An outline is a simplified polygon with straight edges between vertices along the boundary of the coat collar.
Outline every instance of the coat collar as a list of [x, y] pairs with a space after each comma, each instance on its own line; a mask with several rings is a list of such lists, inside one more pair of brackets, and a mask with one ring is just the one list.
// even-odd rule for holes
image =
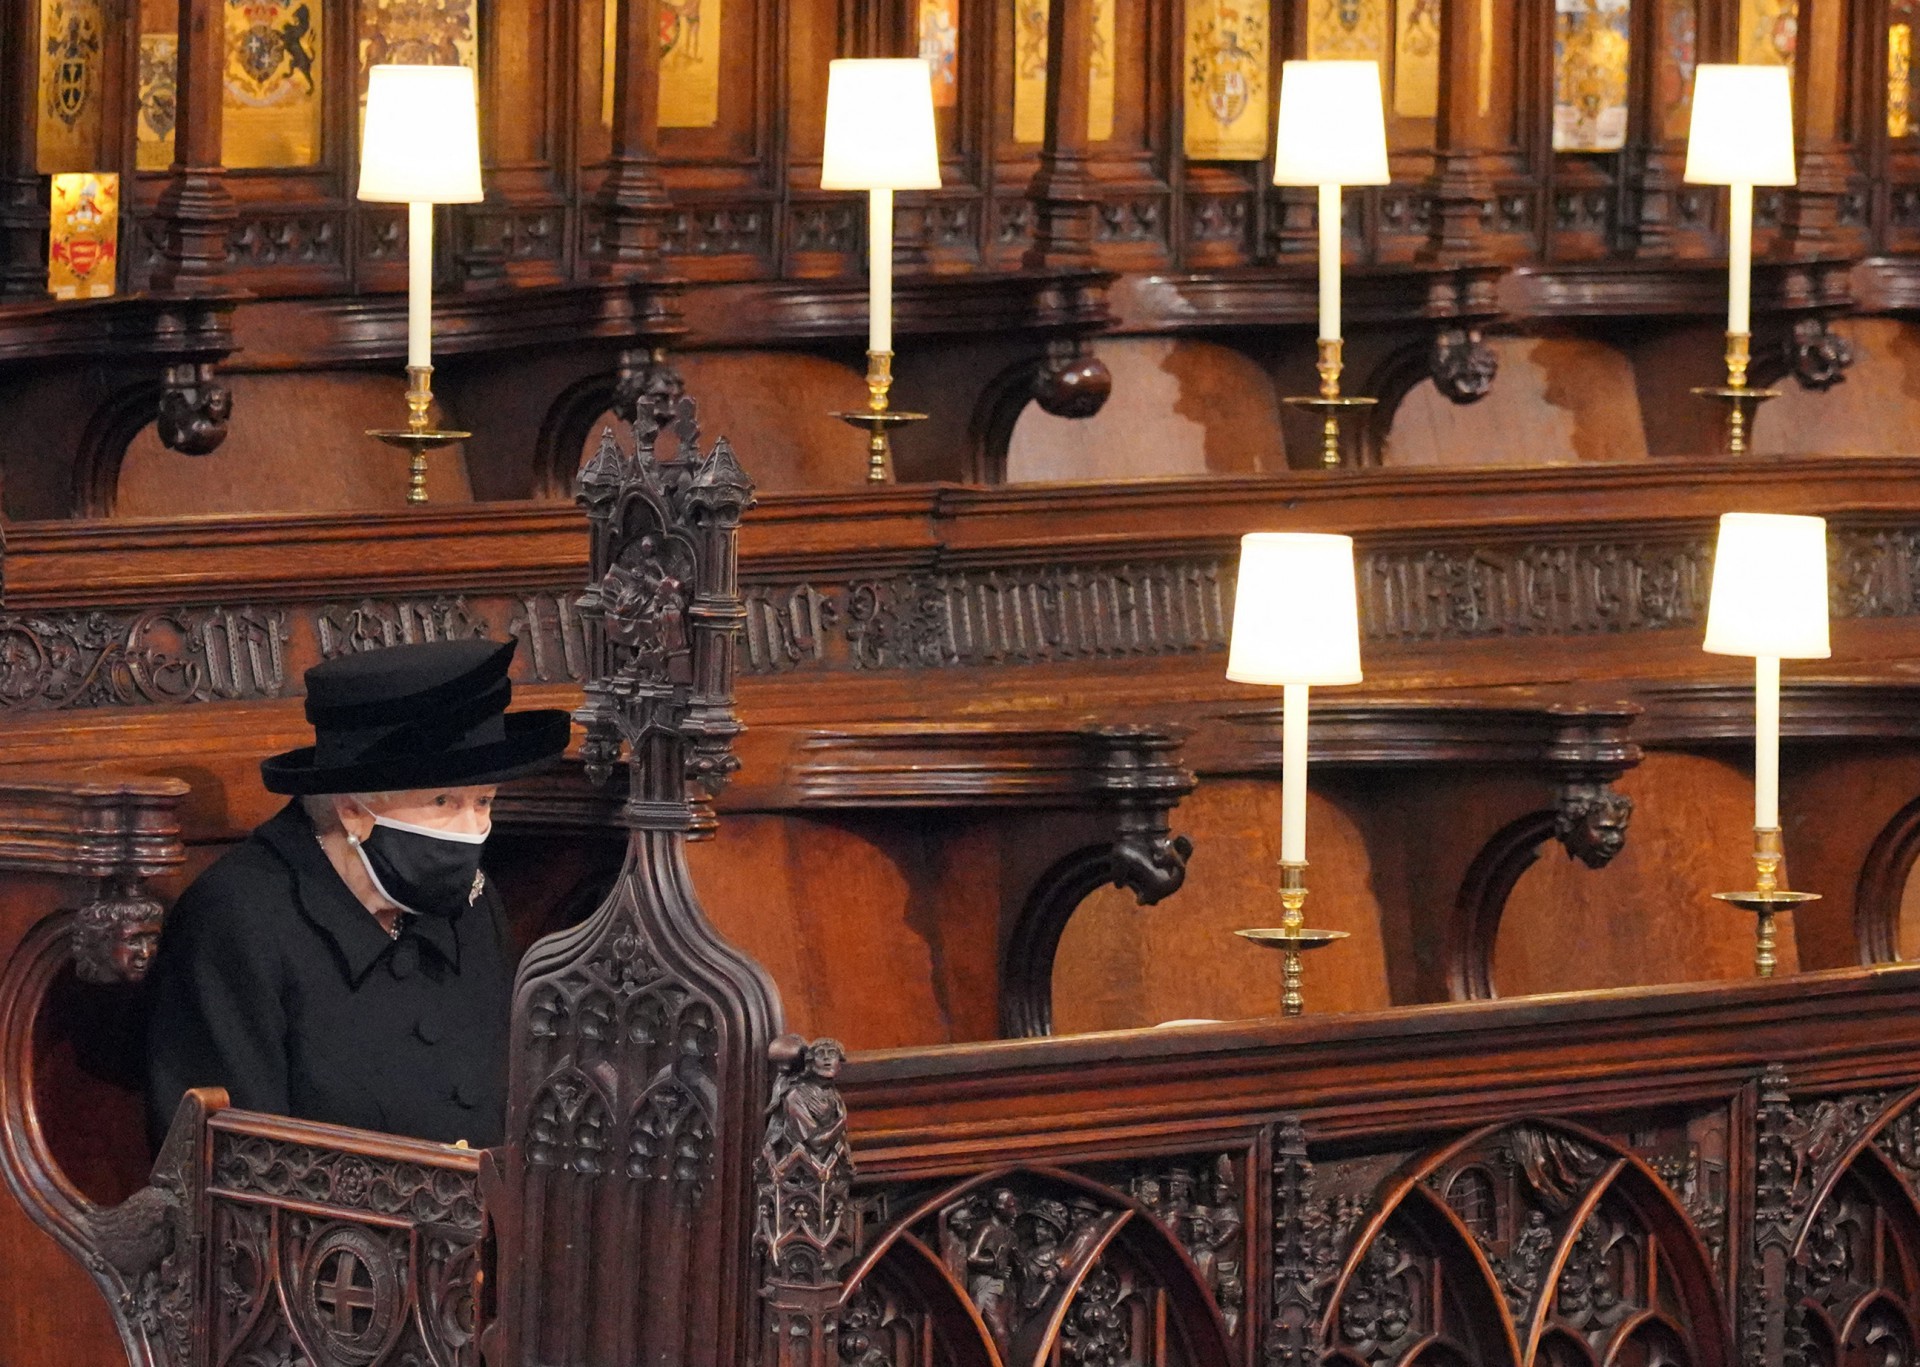
[[[256, 831], [256, 835], [295, 873], [296, 894], [302, 914], [335, 946], [351, 985], [357, 988], [372, 967], [397, 944], [347, 887], [319, 843], [314, 827], [298, 798]], [[422, 915], [408, 918], [403, 936], [419, 938], [458, 971], [461, 960], [457, 916]]]

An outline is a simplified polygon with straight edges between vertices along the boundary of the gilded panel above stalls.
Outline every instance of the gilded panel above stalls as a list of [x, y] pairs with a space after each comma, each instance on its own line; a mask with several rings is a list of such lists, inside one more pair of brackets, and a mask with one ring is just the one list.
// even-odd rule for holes
[[917, 53], [931, 68], [935, 108], [952, 108], [958, 103], [959, 0], [919, 0], [916, 18]]
[[1791, 65], [1796, 50], [1799, 0], [1740, 0], [1739, 61], [1746, 64]]
[[1890, 139], [1902, 139], [1912, 136], [1915, 125], [1915, 112], [1912, 99], [1912, 73], [1911, 68], [1916, 12], [1920, 7], [1914, 0], [1890, 0], [1887, 39], [1887, 134]]
[[[1047, 58], [1051, 0], [1012, 0], [1014, 47], [1013, 136], [1017, 143], [1036, 144], [1044, 142], [1047, 95]], [[1116, 0], [1093, 0], [1089, 71], [1088, 136], [1091, 141], [1105, 141], [1113, 136], [1117, 77]]]
[[222, 158], [226, 166], [238, 168], [305, 166], [320, 159], [322, 117], [322, 7], [317, 0], [229, 0], [226, 9], [227, 56], [224, 79]]
[[478, 44], [477, 0], [361, 0], [359, 15], [359, 88], [363, 102], [368, 72], [373, 65], [394, 63], [477, 66]]
[[1555, 0], [1553, 147], [1560, 152], [1613, 151], [1625, 146], [1628, 120], [1628, 86], [1630, 67], [1630, 0]]
[[1311, 60], [1339, 59], [1384, 61], [1388, 34], [1387, 0], [1311, 0], [1308, 16], [1307, 58]]
[[1268, 75], [1270, 58], [1268, 5], [1263, 0], [1229, 3], [1225, 0], [1189, 0], [1186, 7], [1184, 144], [1187, 157], [1197, 160], [1258, 160], [1266, 155], [1269, 114]]
[[1440, 24], [1442, 0], [1399, 0], [1396, 15], [1392, 87], [1394, 114], [1402, 118], [1429, 119], [1437, 115], [1440, 71]]
[[1698, 62], [1698, 16], [1695, 0], [1674, 0], [1666, 12], [1655, 62], [1655, 77], [1659, 109], [1663, 111], [1661, 135], [1668, 142], [1682, 142], [1687, 136], [1691, 118], [1691, 103], [1694, 71]]
[[[322, 25], [324, 8], [320, 0], [227, 0], [225, 8], [226, 59], [223, 76], [222, 163], [231, 168], [278, 168], [317, 165], [322, 155], [325, 50]], [[172, 163], [174, 130], [177, 111], [178, 7], [174, 0], [142, 0], [137, 74], [136, 165], [142, 171], [163, 171]]]
[[103, 64], [106, 23], [102, 0], [42, 0], [39, 9], [39, 83], [36, 169], [42, 174], [97, 169], [100, 160], [103, 107]]
[[661, 58], [659, 82], [658, 122], [662, 128], [701, 128], [714, 126], [719, 119], [722, 12], [722, 0], [659, 0]]

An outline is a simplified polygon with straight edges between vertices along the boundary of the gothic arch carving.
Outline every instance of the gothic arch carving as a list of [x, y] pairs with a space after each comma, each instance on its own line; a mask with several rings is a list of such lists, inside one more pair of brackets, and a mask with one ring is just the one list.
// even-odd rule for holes
[[128, 448], [144, 429], [156, 421], [163, 388], [157, 381], [132, 384], [118, 391], [93, 411], [81, 438], [74, 465], [70, 503], [72, 516], [79, 518], [108, 518], [114, 514], [119, 479]]
[[570, 496], [590, 437], [598, 420], [613, 406], [617, 377], [609, 371], [584, 377], [563, 389], [544, 413], [534, 446], [534, 498], [564, 498]]
[[1064, 930], [1081, 903], [1097, 889], [1110, 885], [1133, 891], [1140, 906], [1154, 905], [1181, 888], [1192, 843], [1184, 836], [1168, 836], [1163, 819], [1154, 827], [1123, 832], [1113, 841], [1088, 844], [1059, 859], [1044, 872], [1029, 893], [1003, 953], [1001, 980], [1001, 1034], [1010, 1038], [1045, 1036], [1052, 1032], [1052, 978], [1057, 951]]
[[1525, 814], [1497, 832], [1480, 851], [1470, 865], [1457, 895], [1447, 967], [1449, 995], [1452, 1000], [1487, 1000], [1498, 996], [1491, 972], [1500, 924], [1507, 902], [1520, 877], [1538, 861], [1543, 846], [1555, 834], [1556, 812], [1544, 810]]
[[1857, 959], [1864, 965], [1899, 962], [1899, 925], [1902, 903], [1909, 878], [1920, 857], [1920, 798], [1915, 798], [1899, 811], [1876, 836], [1862, 864], [1855, 892], [1854, 929]]
[[[1387, 1181], [1358, 1213], [1350, 1196], [1335, 1203], [1315, 1194], [1313, 1169], [1298, 1138], [1282, 1145], [1275, 1197], [1282, 1239], [1276, 1250], [1276, 1307], [1311, 1308], [1312, 1332], [1289, 1340], [1290, 1362], [1326, 1361], [1575, 1364], [1618, 1361], [1632, 1345], [1657, 1347], [1666, 1362], [1726, 1367], [1727, 1320], [1712, 1259], [1682, 1204], [1643, 1160], [1594, 1132], [1561, 1121], [1521, 1120], [1483, 1127], [1434, 1150]], [[1457, 1208], [1455, 1178], [1466, 1172], [1504, 1173], [1509, 1190], [1493, 1210]]]
[[[847, 1276], [842, 1313], [871, 1319], [874, 1299], [937, 1335], [933, 1361], [1035, 1367], [1048, 1362], [1157, 1361], [1189, 1367], [1225, 1367], [1238, 1358], [1218, 1305], [1187, 1249], [1135, 1198], [1084, 1176], [1050, 1168], [1001, 1168], [940, 1188], [875, 1233]], [[1143, 1336], [1149, 1304], [1166, 1317], [1166, 1356], [1154, 1358]]]

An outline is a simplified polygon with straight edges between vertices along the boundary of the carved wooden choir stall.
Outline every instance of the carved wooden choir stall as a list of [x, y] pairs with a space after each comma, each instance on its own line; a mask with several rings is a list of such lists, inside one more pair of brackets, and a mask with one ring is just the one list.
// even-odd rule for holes
[[[1917, 0], [0, 0], [0, 1367], [1842, 1367], [1920, 1362], [1920, 454], [1920, 132], [1911, 77]], [[171, 900], [271, 811], [259, 758], [304, 743], [303, 671], [353, 651], [480, 636], [513, 641], [519, 703], [574, 710], [570, 757], [502, 789], [486, 851], [517, 954], [506, 1144], [484, 1153], [241, 1111], [216, 1092], [190, 1093], [157, 1156], [143, 1134], [144, 977]], [[1274, 922], [1285, 738], [1279, 694], [1224, 678], [1241, 535], [1295, 529], [1354, 537], [1364, 684], [1316, 690], [1309, 733], [1314, 922], [1347, 937], [1311, 959], [1305, 1016], [1285, 1018], [1277, 957], [1233, 933]], [[1750, 879], [1755, 703], [1749, 664], [1702, 653], [1718, 517], [1733, 510], [1826, 518], [1833, 659], [1790, 665], [1782, 692], [1780, 798], [1791, 888], [1821, 893], [1780, 924], [1777, 977], [1755, 978], [1754, 919], [1711, 898]], [[895, 201], [896, 341], [891, 479], [868, 480], [868, 263], [860, 199], [822, 186], [830, 61], [917, 54], [929, 62], [940, 184]], [[433, 207], [430, 416], [401, 297], [418, 216], [357, 198], [368, 73], [386, 62], [473, 71], [483, 198]], [[1720, 399], [1736, 201], [1683, 178], [1697, 67], [1789, 68], [1795, 183], [1755, 193], [1751, 450], [1731, 451]], [[1377, 61], [1390, 182], [1337, 192], [1273, 183], [1283, 61]], [[372, 437], [415, 396], [423, 427], [472, 435], [434, 451], [412, 508], [406, 461]], [[1319, 202], [1347, 271], [1345, 337], [1315, 333]], [[1327, 341], [1345, 360], [1336, 469], [1311, 406]]]
[[[531, 830], [623, 831], [619, 867], [598, 906], [531, 947], [514, 993], [508, 1143], [485, 1154], [228, 1109], [218, 1092], [189, 1095], [148, 1179], [115, 1201], [90, 1198], [115, 1164], [93, 1048], [161, 913], [143, 883], [180, 863], [179, 782], [16, 782], [5, 790], [7, 899], [37, 915], [79, 877], [99, 881], [94, 901], [42, 919], [13, 951], [0, 995], [1, 1162], [26, 1234], [52, 1236], [62, 1262], [8, 1274], [60, 1292], [70, 1339], [139, 1364], [394, 1363], [1178, 1364], [1906, 1361], [1920, 1286], [1920, 970], [1882, 965], [1771, 980], [857, 1054], [789, 1034], [772, 980], [708, 920], [688, 859], [738, 769], [734, 677], [751, 657], [734, 545], [754, 491], [725, 440], [657, 453], [663, 425], [642, 414], [634, 451], [609, 442], [579, 480], [591, 531], [581, 630], [583, 786], [551, 779], [520, 799]], [[1110, 840], [1038, 879], [1035, 904], [1060, 917], [1073, 890], [1112, 880], [1149, 899], [1175, 892], [1188, 851], [1167, 820], [1194, 785], [1178, 754], [1218, 773], [1267, 763], [1269, 718], [1229, 716], [1238, 744], [1136, 729], [846, 729], [802, 741], [793, 786], [835, 804], [1078, 800], [1111, 813]], [[1508, 697], [1350, 706], [1325, 717], [1328, 762], [1361, 775], [1448, 759], [1427, 802], [1483, 815], [1494, 861], [1528, 860], [1555, 833], [1589, 864], [1617, 855], [1625, 804], [1604, 795], [1642, 759], [1635, 705], [1549, 704]], [[1835, 685], [1792, 710], [1820, 735], [1912, 735], [1904, 716]], [[1486, 997], [1484, 946], [1440, 944], [1431, 925], [1410, 932], [1439, 957], [1413, 975], [1413, 997]], [[1045, 979], [1011, 947], [1004, 1005], [1013, 1034], [1046, 1029]], [[1646, 743], [1712, 745], [1717, 736], [1678, 709]], [[1643, 690], [1644, 705], [1703, 694], [1671, 683]], [[1013, 752], [1027, 763], [1025, 792], [1008, 791]], [[104, 1108], [73, 1112], [89, 1084]]]

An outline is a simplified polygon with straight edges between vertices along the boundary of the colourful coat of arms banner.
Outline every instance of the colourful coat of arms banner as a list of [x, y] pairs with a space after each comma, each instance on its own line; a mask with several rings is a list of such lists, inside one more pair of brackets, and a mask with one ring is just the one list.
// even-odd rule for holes
[[[1047, 55], [1051, 8], [1050, 0], [1012, 0], [1014, 12], [1015, 69], [1014, 76], [1014, 141], [1036, 144], [1044, 141], [1047, 92]], [[1093, 0], [1089, 94], [1089, 141], [1105, 141], [1113, 136], [1118, 62], [1115, 0]]]
[[935, 108], [953, 107], [957, 103], [958, 85], [958, 48], [959, 0], [920, 0], [916, 19], [917, 55], [928, 62], [931, 69]]
[[1268, 0], [1187, 0], [1186, 13], [1184, 149], [1193, 160], [1257, 161], [1267, 153], [1269, 122], [1268, 74], [1270, 61]]
[[41, 174], [51, 174], [98, 163], [102, 123], [102, 67], [105, 25], [101, 0], [40, 0], [40, 65], [36, 161]]
[[48, 289], [59, 300], [104, 298], [115, 294], [119, 213], [119, 176], [92, 172], [55, 173], [51, 179]]
[[660, 62], [658, 123], [661, 128], [712, 127], [719, 119], [722, 24], [722, 0], [659, 0], [660, 36]]
[[1630, 63], [1630, 0], [1556, 0], [1553, 147], [1559, 152], [1600, 152], [1617, 150], [1626, 144]]
[[224, 83], [222, 154], [225, 165], [237, 168], [306, 166], [320, 159], [322, 116], [321, 83], [321, 0], [228, 0], [226, 11], [227, 55]]

